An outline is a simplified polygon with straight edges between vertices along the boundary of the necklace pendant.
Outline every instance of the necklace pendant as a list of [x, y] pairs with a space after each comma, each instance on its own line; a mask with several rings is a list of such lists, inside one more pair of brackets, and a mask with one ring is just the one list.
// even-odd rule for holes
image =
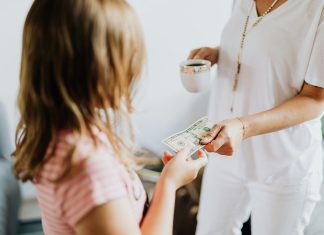
[[237, 63], [237, 73], [235, 74], [239, 75], [240, 73], [241, 67], [241, 63]]
[[232, 90], [234, 93], [237, 89], [238, 83], [238, 78], [236, 74], [236, 76], [233, 84]]

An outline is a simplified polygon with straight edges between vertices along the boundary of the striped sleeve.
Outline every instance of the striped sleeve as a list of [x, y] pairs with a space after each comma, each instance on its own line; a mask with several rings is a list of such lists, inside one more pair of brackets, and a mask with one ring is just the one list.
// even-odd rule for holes
[[59, 184], [56, 193], [62, 215], [65, 217], [67, 223], [73, 227], [88, 213], [95, 207], [106, 203], [112, 200], [120, 197], [127, 196], [126, 188], [120, 173], [120, 167], [113, 157], [95, 157], [85, 162], [80, 171], [75, 175], [66, 179]]

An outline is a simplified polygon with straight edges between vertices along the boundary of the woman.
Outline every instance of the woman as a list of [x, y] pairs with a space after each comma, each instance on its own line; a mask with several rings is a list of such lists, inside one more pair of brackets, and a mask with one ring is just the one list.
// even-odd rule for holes
[[324, 25], [323, 0], [306, 1], [302, 0], [242, 0], [236, 2], [233, 14], [223, 31], [220, 47], [214, 48], [199, 48], [190, 53], [189, 58], [209, 59], [213, 64], [218, 63], [218, 76], [213, 82], [209, 110], [210, 119], [217, 124], [202, 142], [208, 152], [214, 153], [204, 175], [197, 230], [197, 235], [217, 234], [224, 235], [239, 234], [243, 223], [251, 215], [252, 233], [258, 235], [289, 235], [302, 234], [316, 203], [320, 196], [319, 191], [322, 178], [322, 160], [323, 156], [320, 119], [324, 110]]

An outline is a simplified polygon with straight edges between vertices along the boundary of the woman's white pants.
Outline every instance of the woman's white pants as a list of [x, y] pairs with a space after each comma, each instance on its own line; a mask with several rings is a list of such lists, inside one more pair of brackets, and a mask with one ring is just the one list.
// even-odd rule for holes
[[309, 183], [306, 182], [297, 186], [276, 186], [251, 182], [244, 180], [234, 172], [223, 171], [221, 167], [214, 168], [211, 164], [205, 171], [202, 188], [198, 218], [197, 235], [240, 235], [243, 223], [251, 216], [251, 229], [253, 235], [302, 235], [305, 227], [309, 222], [312, 213], [316, 203], [320, 198], [319, 194], [309, 189]]

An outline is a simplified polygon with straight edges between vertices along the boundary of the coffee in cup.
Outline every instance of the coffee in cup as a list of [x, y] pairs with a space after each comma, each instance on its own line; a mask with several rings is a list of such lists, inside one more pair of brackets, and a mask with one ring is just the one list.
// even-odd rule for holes
[[197, 59], [190, 59], [192, 60], [187, 60], [182, 62], [180, 65], [180, 71], [181, 79], [182, 83], [186, 90], [190, 92], [196, 93], [201, 92], [207, 90], [210, 84], [210, 74], [211, 62], [207, 60]]

